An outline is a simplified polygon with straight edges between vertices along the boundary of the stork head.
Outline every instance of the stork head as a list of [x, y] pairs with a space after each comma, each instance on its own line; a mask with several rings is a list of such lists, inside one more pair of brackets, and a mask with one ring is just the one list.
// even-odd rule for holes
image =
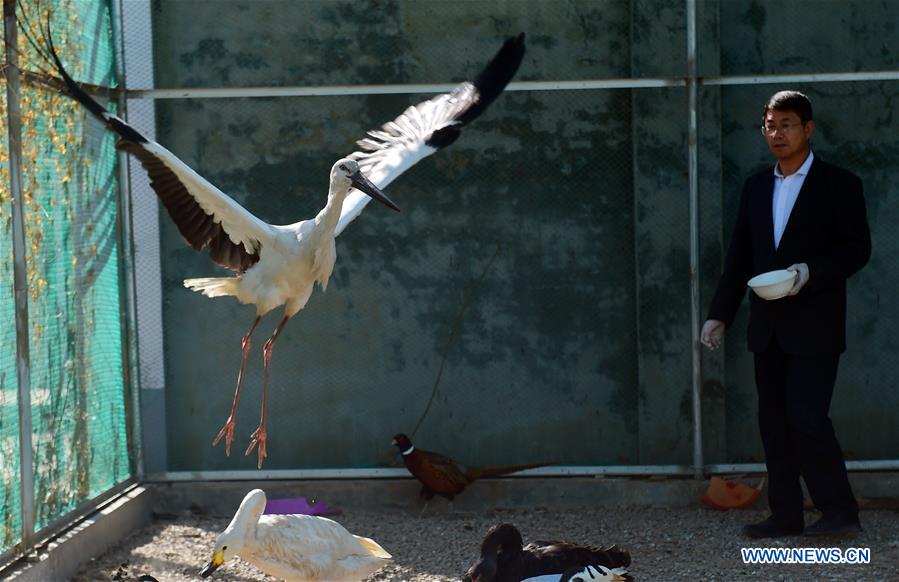
[[266, 502], [266, 495], [261, 489], [254, 489], [246, 495], [228, 527], [216, 538], [211, 559], [200, 573], [203, 578], [210, 576], [216, 569], [229, 560], [239, 555], [244, 548], [247, 539], [253, 537], [257, 523], [265, 508]]
[[355, 188], [366, 194], [375, 200], [396, 211], [400, 211], [397, 205], [389, 198], [361, 172], [358, 161], [348, 158], [339, 159], [332, 167], [331, 174], [331, 184], [345, 187], [348, 192], [350, 188]]

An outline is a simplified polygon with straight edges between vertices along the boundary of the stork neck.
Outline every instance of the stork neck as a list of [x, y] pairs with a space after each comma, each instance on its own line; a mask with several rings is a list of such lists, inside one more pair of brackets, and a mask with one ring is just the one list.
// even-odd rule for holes
[[315, 218], [316, 225], [332, 230], [335, 229], [341, 214], [343, 203], [350, 190], [350, 188], [332, 183], [329, 189], [328, 199], [326, 204]]

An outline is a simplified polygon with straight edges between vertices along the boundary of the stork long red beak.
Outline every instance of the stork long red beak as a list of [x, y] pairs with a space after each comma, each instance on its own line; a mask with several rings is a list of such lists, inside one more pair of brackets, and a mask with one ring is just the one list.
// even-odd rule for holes
[[388, 197], [360, 171], [358, 171], [350, 177], [352, 186], [357, 189], [366, 194], [375, 200], [396, 211], [400, 211], [399, 207]]

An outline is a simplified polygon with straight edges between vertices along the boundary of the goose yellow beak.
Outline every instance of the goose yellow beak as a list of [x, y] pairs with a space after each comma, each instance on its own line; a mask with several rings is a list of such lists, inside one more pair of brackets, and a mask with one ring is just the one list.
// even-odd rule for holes
[[214, 571], [224, 563], [223, 551], [219, 550], [213, 553], [212, 560], [206, 564], [204, 568], [201, 572], [201, 577], [206, 578], [210, 576]]

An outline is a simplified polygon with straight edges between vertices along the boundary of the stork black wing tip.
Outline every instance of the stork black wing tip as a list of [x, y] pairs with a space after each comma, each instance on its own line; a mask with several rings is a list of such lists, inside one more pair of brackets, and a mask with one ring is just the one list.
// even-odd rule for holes
[[55, 65], [56, 72], [62, 77], [68, 94], [119, 135], [122, 139], [139, 143], [145, 143], [149, 141], [136, 130], [120, 119], [112, 115], [99, 103], [84, 91], [81, 87], [70, 75], [65, 68], [60, 58], [53, 42], [48, 14], [48, 20], [45, 34], [48, 47], [49, 57]]
[[505, 45], [511, 45], [516, 47], [523, 54], [524, 50], [525, 32], [520, 32], [517, 36], [511, 37], [506, 41]]
[[[105, 116], [108, 112], [97, 102], [84, 92], [75, 80], [69, 74], [63, 64], [53, 41], [52, 33], [50, 23], [50, 15], [48, 14], [45, 35], [49, 56], [56, 71], [62, 78], [70, 96], [79, 102], [93, 114], [102, 120], [105, 120]], [[46, 59], [48, 55], [43, 55]]]
[[525, 33], [521, 32], [517, 36], [508, 38], [491, 60], [476, 78], [472, 82], [477, 91], [477, 101], [456, 118], [462, 125], [470, 122], [481, 114], [502, 92], [517, 72], [525, 53]]
[[523, 59], [525, 52], [525, 33], [521, 32], [516, 36], [508, 38], [490, 62], [474, 81], [474, 85], [483, 92], [490, 86], [496, 87], [501, 91], [516, 73]]
[[523, 55], [525, 48], [525, 32], [521, 32], [518, 34], [507, 38], [497, 55], [497, 56], [501, 55], [504, 51], [514, 53], [519, 53]]

